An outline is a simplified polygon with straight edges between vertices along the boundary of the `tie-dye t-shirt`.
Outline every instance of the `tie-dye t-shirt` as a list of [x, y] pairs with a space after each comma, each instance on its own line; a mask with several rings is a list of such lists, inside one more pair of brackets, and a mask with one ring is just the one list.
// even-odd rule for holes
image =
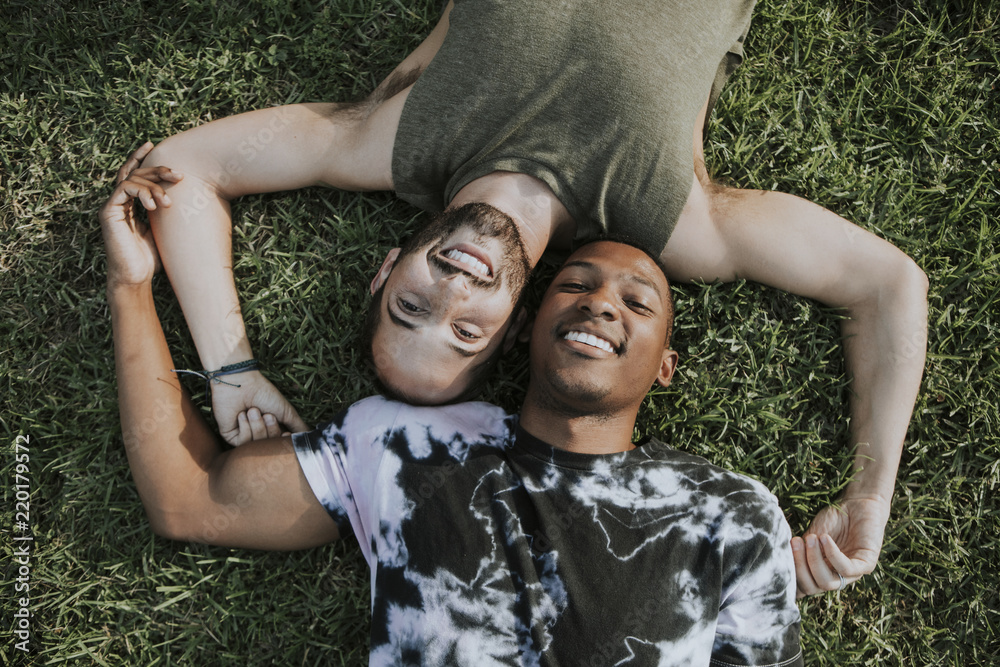
[[374, 397], [356, 403], [326, 426], [293, 437], [300, 464], [315, 495], [338, 524], [341, 536], [355, 534], [372, 572], [371, 665], [782, 665], [801, 664], [793, 562], [789, 546], [790, 531], [774, 497], [759, 483], [651, 440], [628, 452], [608, 455], [577, 454], [551, 447], [518, 427], [517, 417], [483, 402], [429, 408], [412, 406]]

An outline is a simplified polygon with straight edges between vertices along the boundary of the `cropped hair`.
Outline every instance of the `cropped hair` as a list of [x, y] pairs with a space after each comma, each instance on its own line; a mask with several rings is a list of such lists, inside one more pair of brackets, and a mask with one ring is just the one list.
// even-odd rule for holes
[[649, 257], [662, 273], [667, 285], [667, 289], [665, 302], [667, 310], [667, 321], [665, 347], [669, 347], [672, 336], [675, 312], [671, 284], [667, 272], [667, 268], [660, 258], [637, 241], [627, 236], [611, 234], [606, 234], [592, 237], [573, 245], [573, 252], [590, 244], [603, 241], [623, 244], [640, 250]]

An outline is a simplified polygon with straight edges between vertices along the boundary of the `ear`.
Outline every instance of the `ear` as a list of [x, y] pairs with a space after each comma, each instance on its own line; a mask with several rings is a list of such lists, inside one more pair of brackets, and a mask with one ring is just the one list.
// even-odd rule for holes
[[670, 383], [677, 366], [679, 356], [676, 351], [669, 349], [664, 349], [660, 368], [656, 378], [655, 383], [663, 387], [667, 387]]
[[503, 349], [505, 353], [510, 351], [516, 341], [522, 339], [524, 329], [525, 325], [528, 320], [528, 314], [526, 309], [522, 306], [514, 318], [510, 326], [504, 336], [503, 345]]
[[397, 247], [390, 250], [377, 273], [370, 284], [370, 293], [373, 294], [384, 285], [400, 253], [401, 249]]

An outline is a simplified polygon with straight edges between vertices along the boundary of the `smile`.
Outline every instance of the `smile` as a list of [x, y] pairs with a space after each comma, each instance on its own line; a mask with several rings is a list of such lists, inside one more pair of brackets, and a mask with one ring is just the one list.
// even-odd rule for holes
[[609, 341], [591, 334], [575, 331], [570, 331], [563, 336], [564, 340], [579, 342], [612, 354], [617, 354], [616, 349]]
[[488, 265], [474, 256], [457, 249], [450, 249], [442, 255], [456, 263], [465, 267], [471, 272], [487, 278], [492, 277], [492, 273]]

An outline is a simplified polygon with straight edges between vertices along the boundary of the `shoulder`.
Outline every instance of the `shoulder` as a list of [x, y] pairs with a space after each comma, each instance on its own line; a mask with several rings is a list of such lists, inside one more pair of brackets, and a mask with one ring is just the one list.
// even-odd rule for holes
[[460, 440], [470, 442], [487, 442], [506, 439], [516, 425], [516, 418], [495, 405], [482, 402], [471, 402], [442, 406], [416, 406], [378, 396], [373, 396], [358, 401], [312, 432], [313, 440], [338, 443], [344, 446], [353, 441], [364, 440], [383, 440], [399, 435], [426, 440], [443, 441]]
[[442, 406], [416, 406], [386, 401], [398, 407], [396, 420], [387, 433], [391, 448], [405, 458], [420, 459], [440, 455], [456, 460], [464, 460], [473, 449], [484, 448], [506, 448], [512, 442], [516, 425], [516, 418], [495, 405], [482, 402], [471, 402]]
[[759, 530], [785, 532], [779, 527], [786, 522], [777, 499], [763, 483], [746, 475], [722, 468], [701, 457], [671, 448], [657, 439], [651, 439], [645, 446], [652, 461], [670, 471], [675, 489], [689, 494], [691, 500], [700, 510], [714, 515], [710, 520], [720, 526], [736, 527], [753, 525]]

